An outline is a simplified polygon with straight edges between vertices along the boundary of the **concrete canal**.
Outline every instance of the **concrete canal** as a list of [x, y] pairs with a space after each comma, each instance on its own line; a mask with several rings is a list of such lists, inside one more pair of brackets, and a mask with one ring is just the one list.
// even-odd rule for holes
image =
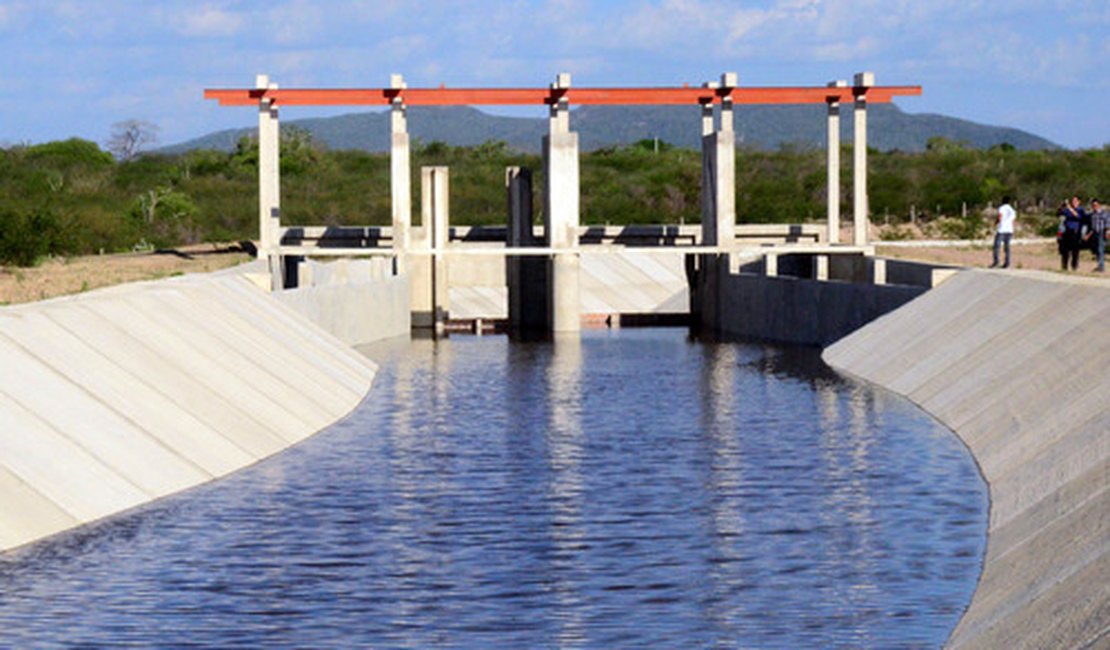
[[0, 557], [0, 636], [10, 646], [134, 644], [165, 647], [191, 644], [252, 647], [933, 647], [942, 645], [972, 597], [985, 546], [987, 498], [974, 463], [959, 439], [910, 403], [876, 388], [843, 379], [824, 366], [815, 349], [693, 342], [682, 329], [597, 330], [553, 343], [512, 343], [500, 336], [388, 342], [364, 349], [382, 367], [369, 397], [348, 419], [288, 451], [226, 479]]

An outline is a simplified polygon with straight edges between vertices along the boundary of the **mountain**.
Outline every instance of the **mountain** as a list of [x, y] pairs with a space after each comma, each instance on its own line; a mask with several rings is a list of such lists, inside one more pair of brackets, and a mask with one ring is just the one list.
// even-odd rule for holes
[[[1020, 150], [1060, 148], [1055, 143], [1021, 130], [980, 124], [943, 115], [906, 113], [894, 104], [879, 104], [868, 107], [868, 146], [881, 150], [921, 151], [931, 137], [939, 136], [981, 149], [1007, 143]], [[584, 106], [571, 110], [571, 126], [579, 135], [583, 151], [655, 138], [681, 147], [698, 148], [700, 137], [700, 108], [693, 106]], [[527, 152], [539, 152], [541, 138], [547, 131], [546, 119], [497, 116], [469, 107], [411, 107], [408, 111], [409, 134], [425, 142], [441, 141], [458, 146], [476, 145], [489, 140], [503, 140], [512, 147]], [[825, 107], [821, 105], [741, 106], [736, 108], [735, 127], [740, 145], [772, 150], [781, 146], [825, 147]], [[386, 111], [347, 114], [334, 117], [293, 120], [284, 123], [308, 130], [316, 140], [333, 149], [389, 150], [390, 116]], [[253, 127], [221, 131], [161, 149], [166, 154], [195, 149], [231, 150], [241, 136], [255, 133]], [[841, 114], [842, 142], [851, 142], [851, 109], [846, 107]]]

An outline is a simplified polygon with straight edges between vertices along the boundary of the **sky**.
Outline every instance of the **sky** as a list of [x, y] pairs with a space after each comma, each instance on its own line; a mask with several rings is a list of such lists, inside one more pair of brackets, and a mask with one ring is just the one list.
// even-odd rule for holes
[[[253, 109], [221, 107], [202, 98], [203, 89], [252, 87], [257, 73], [266, 73], [282, 87], [387, 87], [391, 73], [401, 73], [410, 87], [538, 87], [550, 84], [558, 72], [570, 72], [575, 86], [674, 86], [716, 79], [725, 71], [737, 72], [742, 86], [814, 86], [873, 70], [878, 85], [922, 85], [924, 96], [896, 100], [909, 113], [937, 113], [983, 123], [1024, 129], [1072, 149], [1110, 145], [1110, 3], [1105, 0], [661, 0], [554, 0], [485, 2], [454, 0], [242, 1], [166, 0], [0, 0], [0, 146], [77, 137], [104, 143], [115, 123], [134, 118], [157, 124], [159, 144], [172, 144], [220, 129], [257, 124]], [[364, 110], [288, 107], [283, 120]]]

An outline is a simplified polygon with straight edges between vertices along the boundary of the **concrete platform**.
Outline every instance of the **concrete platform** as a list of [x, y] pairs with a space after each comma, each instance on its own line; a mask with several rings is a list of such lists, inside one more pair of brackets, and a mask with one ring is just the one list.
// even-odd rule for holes
[[991, 507], [987, 551], [982, 575], [971, 604], [948, 642], [952, 648], [1110, 648], [1110, 282], [1031, 272], [964, 271], [917, 299], [828, 347], [823, 356], [832, 367], [906, 395], [955, 431], [970, 448], [990, 489]]

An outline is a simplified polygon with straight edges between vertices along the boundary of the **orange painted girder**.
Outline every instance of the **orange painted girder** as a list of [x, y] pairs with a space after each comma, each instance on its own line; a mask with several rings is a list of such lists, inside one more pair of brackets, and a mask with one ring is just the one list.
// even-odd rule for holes
[[[851, 88], [804, 87], [747, 87], [719, 89], [678, 87], [674, 88], [572, 88], [561, 90], [546, 88], [419, 88], [399, 90], [393, 89], [208, 89], [203, 92], [206, 99], [214, 99], [224, 106], [256, 105], [262, 97], [270, 98], [278, 106], [321, 105], [389, 105], [395, 97], [401, 97], [405, 105], [546, 105], [564, 97], [573, 105], [671, 105], [719, 103], [723, 97], [730, 97], [735, 104], [796, 104], [825, 103], [831, 101], [852, 102], [858, 90]], [[859, 90], [870, 103], [886, 103], [896, 96], [919, 96], [922, 91], [921, 86], [877, 86]]]

